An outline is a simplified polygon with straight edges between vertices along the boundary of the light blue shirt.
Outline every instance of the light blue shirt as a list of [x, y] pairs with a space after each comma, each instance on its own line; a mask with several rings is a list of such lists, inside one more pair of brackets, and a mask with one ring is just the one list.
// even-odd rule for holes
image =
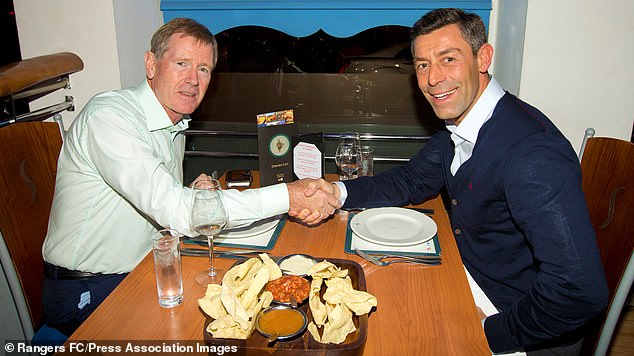
[[[92, 98], [75, 120], [66, 134], [58, 162], [55, 191], [47, 235], [42, 249], [44, 258], [47, 262], [70, 269], [98, 273], [123, 273], [131, 271], [151, 250], [151, 235], [162, 227], [169, 227], [191, 236], [197, 235], [190, 228], [190, 209], [193, 199], [193, 190], [183, 186], [183, 163], [185, 139], [180, 132], [188, 127], [188, 118], [174, 125], [145, 79], [138, 87], [103, 93]], [[287, 212], [289, 208], [288, 192], [285, 183], [241, 192], [234, 190], [223, 191], [223, 198], [232, 224], [240, 224]]]

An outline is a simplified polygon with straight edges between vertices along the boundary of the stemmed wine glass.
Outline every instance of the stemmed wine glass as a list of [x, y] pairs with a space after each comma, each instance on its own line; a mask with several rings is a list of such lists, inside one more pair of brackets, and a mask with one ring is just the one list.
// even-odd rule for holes
[[362, 159], [359, 135], [358, 133], [341, 133], [335, 156], [335, 162], [344, 174], [339, 178], [343, 180], [353, 179], [353, 174], [357, 171]]
[[199, 273], [196, 278], [197, 283], [204, 287], [210, 284], [220, 284], [224, 275], [225, 271], [214, 267], [214, 261], [213, 240], [214, 236], [221, 232], [228, 222], [228, 215], [222, 201], [220, 192], [221, 188], [219, 181], [211, 179], [211, 187], [203, 189], [199, 188], [195, 188], [195, 194], [191, 212], [191, 225], [193, 230], [207, 237], [209, 249], [210, 268]]

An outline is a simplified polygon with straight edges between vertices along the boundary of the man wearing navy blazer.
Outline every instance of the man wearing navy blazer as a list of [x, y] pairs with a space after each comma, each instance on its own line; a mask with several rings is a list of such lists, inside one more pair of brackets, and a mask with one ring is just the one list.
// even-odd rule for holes
[[445, 186], [451, 202], [451, 224], [465, 267], [499, 312], [483, 319], [483, 327], [492, 352], [526, 351], [529, 355], [538, 354], [577, 355], [582, 345], [583, 326], [606, 307], [608, 299], [606, 282], [581, 186], [580, 165], [569, 142], [544, 114], [501, 88], [488, 72], [493, 54], [493, 47], [487, 43], [485, 26], [477, 15], [454, 9], [439, 9], [426, 14], [413, 26], [411, 34], [414, 62], [419, 87], [439, 118], [445, 121], [448, 130], [437, 133], [409, 163], [375, 176], [335, 183], [341, 190], [344, 207], [368, 207], [397, 206], [422, 202], [434, 196]]

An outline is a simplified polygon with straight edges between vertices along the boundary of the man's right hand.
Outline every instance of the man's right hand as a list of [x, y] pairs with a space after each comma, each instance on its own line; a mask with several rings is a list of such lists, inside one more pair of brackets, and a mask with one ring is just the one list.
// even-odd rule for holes
[[329, 183], [322, 179], [302, 179], [291, 183], [287, 183], [289, 194], [289, 215], [299, 218], [305, 223], [311, 225], [317, 223], [333, 214], [340, 206], [339, 197], [339, 189], [334, 185]]

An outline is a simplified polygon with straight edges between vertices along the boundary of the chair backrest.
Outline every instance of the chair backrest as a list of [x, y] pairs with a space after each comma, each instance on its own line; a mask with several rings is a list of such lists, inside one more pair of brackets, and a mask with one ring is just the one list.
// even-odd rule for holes
[[0, 129], [0, 141], [2, 145], [0, 157], [0, 229], [21, 285], [30, 313], [31, 320], [34, 327], [38, 327], [42, 321], [41, 295], [44, 271], [42, 253], [42, 245], [47, 231], [48, 219], [52, 203], [57, 167], [57, 161], [62, 144], [59, 124], [54, 122], [28, 122], [13, 124]]
[[613, 305], [614, 297], [618, 287], [621, 282], [634, 248], [634, 143], [612, 138], [593, 137], [587, 139], [581, 163], [582, 173], [582, 187], [585, 194], [590, 215], [597, 237], [597, 242], [608, 285], [610, 297], [610, 304], [605, 314], [598, 318], [594, 326], [595, 331], [586, 338], [586, 347], [594, 347], [605, 321], [605, 316], [610, 308], [615, 307], [622, 308], [622, 305]]

